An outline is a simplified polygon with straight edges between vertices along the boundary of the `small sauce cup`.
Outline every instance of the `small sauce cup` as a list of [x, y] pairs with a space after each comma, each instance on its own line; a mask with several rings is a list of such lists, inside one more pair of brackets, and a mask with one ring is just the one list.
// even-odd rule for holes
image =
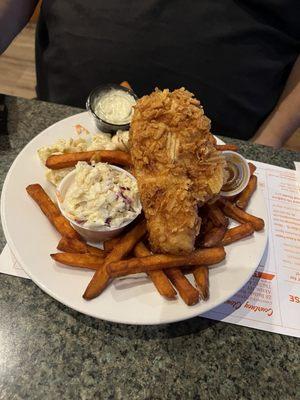
[[[65, 210], [63, 204], [64, 199], [67, 191], [70, 186], [74, 181], [75, 177], [76, 170], [73, 170], [64, 177], [57, 188], [56, 193], [56, 197], [59, 208], [62, 214], [70, 223], [75, 230], [87, 241], [91, 243], [97, 243], [105, 241], [117, 236], [132, 222], [140, 215], [141, 211], [141, 205], [140, 208], [140, 212], [135, 215], [131, 220], [127, 220], [125, 223], [118, 227], [112, 227], [100, 225], [92, 228], [94, 229], [84, 227], [72, 219]], [[135, 177], [128, 172], [118, 167], [108, 164], [113, 169], [122, 172], [126, 174], [131, 178], [135, 180]]]
[[220, 195], [224, 197], [229, 197], [234, 196], [240, 193], [244, 190], [248, 183], [250, 178], [250, 171], [248, 163], [246, 159], [238, 153], [233, 151], [223, 151], [222, 154], [225, 158], [227, 163], [226, 169], [229, 176], [227, 182], [223, 186]]
[[97, 105], [102, 97], [108, 93], [112, 91], [121, 91], [128, 95], [130, 95], [135, 103], [138, 98], [136, 94], [130, 89], [116, 84], [103, 84], [96, 87], [89, 95], [86, 104], [86, 108], [89, 112], [96, 126], [100, 131], [109, 133], [114, 134], [119, 130], [129, 130], [130, 125], [130, 121], [123, 123], [112, 123], [105, 119], [104, 115], [100, 116], [99, 113], [97, 115]]

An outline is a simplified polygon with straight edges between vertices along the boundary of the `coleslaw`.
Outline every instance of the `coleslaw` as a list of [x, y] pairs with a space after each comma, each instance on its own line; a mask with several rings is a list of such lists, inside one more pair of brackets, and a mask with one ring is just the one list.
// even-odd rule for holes
[[141, 205], [138, 192], [137, 183], [134, 177], [125, 171], [122, 171], [106, 163], [99, 163], [91, 165], [85, 162], [77, 162], [74, 181], [67, 190], [63, 200], [62, 205], [68, 217], [78, 223], [85, 228], [92, 229], [105, 226], [116, 228], [121, 226], [127, 222], [133, 220], [141, 211]]

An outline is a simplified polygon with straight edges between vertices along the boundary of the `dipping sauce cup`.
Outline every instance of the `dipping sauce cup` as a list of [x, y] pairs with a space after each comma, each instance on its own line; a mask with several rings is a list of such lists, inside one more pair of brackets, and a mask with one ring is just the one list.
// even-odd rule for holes
[[226, 160], [227, 164], [226, 168], [229, 176], [227, 182], [223, 186], [220, 195], [224, 197], [229, 197], [234, 196], [238, 194], [244, 190], [248, 183], [250, 178], [250, 172], [248, 163], [246, 159], [237, 152], [229, 151], [224, 151], [222, 153]]
[[133, 112], [133, 108], [138, 98], [132, 90], [116, 84], [104, 84], [95, 88], [89, 95], [86, 103], [86, 107], [94, 121], [97, 128], [101, 131], [113, 134], [120, 130], [129, 130], [131, 119]]
[[[68, 220], [74, 229], [87, 241], [93, 243], [97, 243], [105, 241], [117, 236], [125, 229], [125, 227], [135, 220], [139, 215], [141, 211], [141, 205], [139, 201], [139, 209], [136, 214], [132, 219], [126, 221], [121, 225], [117, 227], [113, 227], [105, 225], [98, 225], [100, 226], [93, 225], [93, 228], [89, 228], [85, 227], [78, 223], [73, 219], [70, 216], [66, 211], [64, 207], [64, 200], [67, 192], [70, 187], [74, 181], [76, 172], [76, 170], [73, 170], [65, 176], [58, 186], [56, 192], [56, 197], [59, 208], [64, 217]], [[120, 168], [113, 165], [109, 165], [113, 170], [119, 171], [128, 175], [131, 179], [135, 180], [135, 178], [128, 172]]]

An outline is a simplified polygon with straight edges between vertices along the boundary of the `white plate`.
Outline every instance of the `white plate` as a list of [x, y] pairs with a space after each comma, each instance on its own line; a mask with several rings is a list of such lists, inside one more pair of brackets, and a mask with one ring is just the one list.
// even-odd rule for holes
[[[181, 299], [168, 301], [158, 295], [152, 283], [146, 278], [119, 280], [114, 281], [98, 298], [88, 302], [81, 297], [94, 272], [57, 265], [48, 254], [57, 252], [56, 248], [60, 236], [49, 223], [38, 207], [27, 194], [25, 189], [27, 185], [39, 182], [50, 195], [54, 194], [53, 188], [46, 180], [44, 176], [45, 171], [38, 158], [37, 151], [40, 147], [51, 144], [59, 138], [74, 137], [74, 125], [81, 124], [92, 132], [97, 132], [87, 113], [81, 113], [61, 121], [48, 128], [33, 139], [19, 154], [8, 172], [3, 188], [1, 200], [1, 215], [4, 231], [8, 244], [18, 261], [30, 277], [41, 289], [60, 302], [82, 313], [105, 320], [130, 324], [158, 324], [174, 322], [190, 318], [206, 312], [224, 302], [241, 288], [249, 279], [261, 260], [267, 241], [267, 226], [263, 232], [256, 232], [253, 237], [241, 241], [226, 247], [226, 260], [216, 267], [210, 270], [210, 301], [200, 303], [192, 307], [186, 306]], [[249, 211], [263, 218], [267, 224], [267, 214], [263, 198], [260, 192], [256, 191], [249, 207]]]

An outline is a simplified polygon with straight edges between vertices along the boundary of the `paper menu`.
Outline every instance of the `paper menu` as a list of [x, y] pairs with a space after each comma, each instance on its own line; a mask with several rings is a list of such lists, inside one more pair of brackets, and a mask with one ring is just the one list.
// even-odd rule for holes
[[12, 252], [10, 250], [7, 244], [6, 244], [0, 256], [0, 273], [2, 273], [19, 277], [30, 279], [23, 269], [18, 263]]
[[[296, 171], [290, 170], [261, 163], [255, 162], [259, 185], [266, 201], [269, 219], [269, 245], [255, 273], [243, 288], [225, 303], [201, 316], [212, 319], [283, 334], [300, 337], [300, 189], [300, 180], [297, 185]], [[17, 263], [7, 245], [0, 256], [0, 272], [18, 276], [28, 277]]]
[[205, 317], [268, 331], [300, 337], [300, 193], [295, 171], [273, 166], [259, 162], [255, 162], [259, 186], [263, 193], [267, 206], [269, 221], [269, 238], [268, 247], [255, 273], [243, 288], [225, 303], [201, 316]]

